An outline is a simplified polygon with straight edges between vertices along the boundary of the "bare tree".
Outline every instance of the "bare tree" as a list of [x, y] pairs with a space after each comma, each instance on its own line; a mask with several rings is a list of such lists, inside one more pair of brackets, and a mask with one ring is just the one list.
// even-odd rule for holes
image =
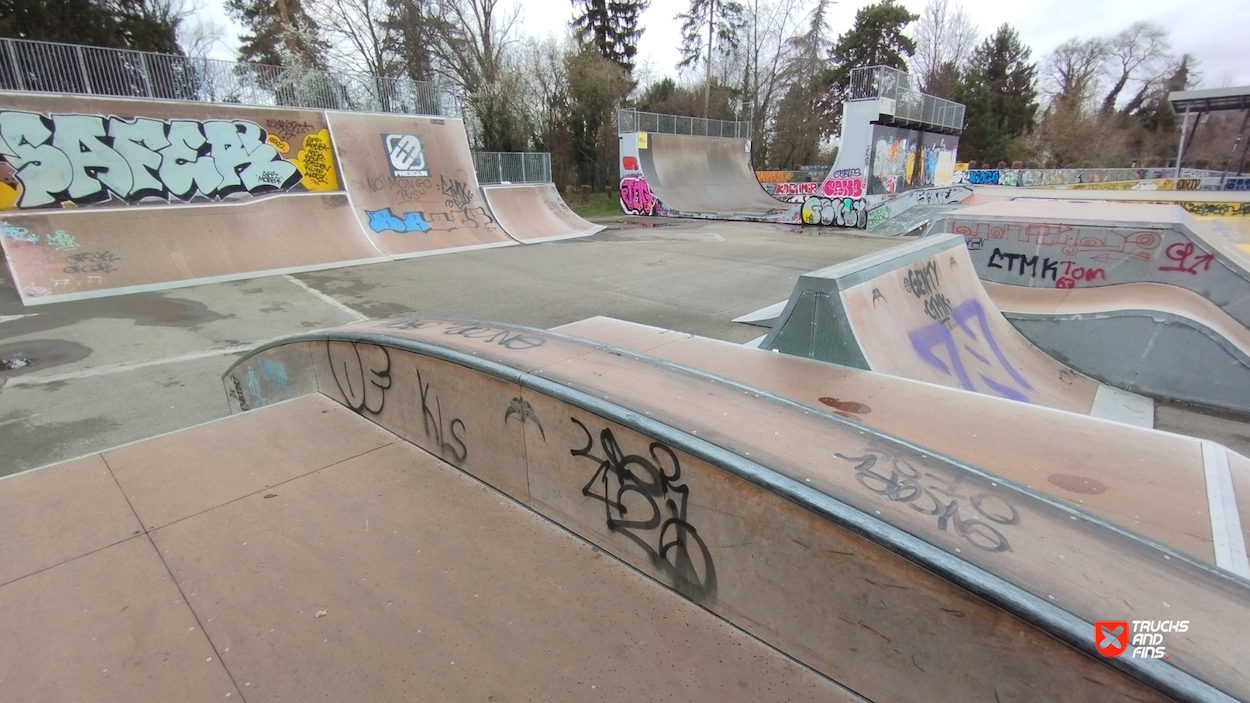
[[387, 30], [386, 22], [389, 17], [389, 8], [384, 0], [305, 0], [308, 11], [313, 15], [330, 45], [329, 53], [332, 64], [379, 78], [392, 76], [401, 63], [393, 50], [395, 42], [392, 33]]
[[197, 18], [180, 23], [177, 29], [177, 42], [185, 55], [192, 58], [208, 58], [216, 48], [224, 47], [225, 33], [224, 26], [210, 19]]
[[977, 44], [978, 34], [975, 26], [966, 11], [957, 4], [952, 7], [950, 0], [931, 0], [924, 8], [915, 30], [916, 50], [911, 59], [912, 70], [920, 79], [922, 92], [947, 97], [954, 86], [954, 80]]
[[1057, 110], [1075, 110], [1083, 113], [1105, 73], [1109, 54], [1105, 41], [1096, 38], [1085, 40], [1073, 38], [1060, 45], [1042, 62], [1042, 89], [1051, 95], [1053, 107]]
[[788, 83], [790, 66], [801, 49], [790, 39], [797, 28], [800, 0], [748, 0], [746, 7], [747, 37], [745, 43], [742, 94], [752, 122], [752, 139], [757, 164], [767, 160], [769, 126], [776, 116], [776, 106]]
[[[1113, 69], [1114, 83], [1103, 100], [1102, 106], [1103, 112], [1111, 112], [1124, 88], [1132, 81], [1141, 82], [1143, 88], [1152, 81], [1160, 80], [1168, 71], [1170, 44], [1166, 30], [1154, 24], [1146, 22], [1138, 22], [1107, 41], [1107, 49]], [[1144, 95], [1148, 90], [1138, 92]]]

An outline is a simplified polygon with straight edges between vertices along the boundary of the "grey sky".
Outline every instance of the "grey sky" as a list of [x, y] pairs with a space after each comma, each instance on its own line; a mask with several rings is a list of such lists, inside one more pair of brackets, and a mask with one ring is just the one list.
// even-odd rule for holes
[[[1005, 22], [1015, 27], [1037, 61], [1066, 39], [1113, 35], [1138, 20], [1158, 23], [1170, 32], [1174, 53], [1190, 53], [1198, 58], [1205, 88], [1226, 85], [1250, 85], [1250, 3], [1245, 0], [1160, 1], [1142, 0], [1020, 0], [963, 0], [962, 4], [984, 36]], [[678, 59], [679, 25], [672, 17], [686, 6], [685, 0], [654, 0], [642, 19], [645, 30], [639, 45], [641, 64], [649, 68], [651, 76], [677, 75], [674, 65]], [[561, 23], [572, 17], [570, 0], [517, 0], [522, 7], [522, 32], [540, 35], [562, 32]], [[856, 11], [873, 0], [841, 0], [833, 9], [829, 20], [834, 37], [850, 28]], [[229, 22], [223, 9], [223, 0], [208, 0], [202, 14], [224, 24]], [[219, 58], [232, 58], [239, 28], [233, 25], [227, 30], [229, 46], [217, 52]], [[902, 4], [919, 14], [927, 0], [902, 0]]]

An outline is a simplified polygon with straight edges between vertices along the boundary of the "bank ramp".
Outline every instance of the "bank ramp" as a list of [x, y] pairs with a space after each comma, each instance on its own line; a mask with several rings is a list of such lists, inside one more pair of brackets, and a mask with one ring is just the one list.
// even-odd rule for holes
[[948, 235], [929, 237], [803, 275], [786, 306], [760, 347], [790, 354], [1084, 414], [1101, 414], [1120, 406], [1153, 421], [1151, 401], [1098, 383], [1048, 356], [1016, 331], [999, 313], [978, 280], [960, 236]]
[[[85, 683], [118, 699], [158, 684], [176, 696], [189, 689], [304, 697], [331, 691], [443, 690], [452, 697], [522, 691], [580, 701], [603, 686], [625, 700], [680, 680], [709, 683], [688, 696], [710, 700], [848, 700], [963, 701], [971, 699], [1154, 701], [1245, 699], [1250, 688], [1236, 644], [1250, 625], [1250, 583], [1228, 571], [1030, 488], [851, 420], [679, 364], [562, 334], [511, 325], [400, 317], [302, 335], [261, 347], [228, 370], [222, 381], [235, 418], [1, 481], [0, 494], [30, 515], [63, 496], [75, 470], [82, 489], [71, 521], [30, 537], [42, 549], [15, 548], [23, 564], [0, 590], [11, 619], [0, 667], [20, 667], [34, 691]], [[1191, 636], [1168, 636], [1169, 660], [1098, 655], [1095, 620], [1181, 617], [1161, 603], [1184, 609]], [[638, 613], [604, 631], [605, 605]], [[155, 654], [120, 669], [114, 661], [148, 645]], [[883, 490], [879, 481], [901, 481], [914, 476], [916, 489]], [[93, 641], [90, 633], [119, 631], [134, 636]], [[661, 654], [682, 662], [650, 671]], [[622, 563], [648, 579], [613, 570]]]

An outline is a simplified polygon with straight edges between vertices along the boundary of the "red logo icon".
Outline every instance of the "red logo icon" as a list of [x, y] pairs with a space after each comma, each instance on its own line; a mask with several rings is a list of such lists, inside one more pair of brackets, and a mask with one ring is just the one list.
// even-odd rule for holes
[[1096, 630], [1095, 643], [1099, 653], [1108, 658], [1120, 657], [1128, 648], [1129, 642], [1129, 625], [1127, 621], [1098, 621], [1095, 625]]

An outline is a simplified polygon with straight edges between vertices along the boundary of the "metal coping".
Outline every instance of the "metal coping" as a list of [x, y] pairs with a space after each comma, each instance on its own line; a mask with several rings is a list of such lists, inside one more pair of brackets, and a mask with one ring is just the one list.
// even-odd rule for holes
[[[668, 444], [733, 475], [780, 496], [936, 574], [1087, 655], [1177, 700], [1199, 703], [1236, 700], [1207, 683], [1158, 660], [1123, 658], [1105, 659], [1098, 654], [1091, 635], [1092, 624], [1003, 579], [833, 497], [802, 484], [760, 464], [668, 424], [552, 380], [462, 351], [390, 335], [341, 329], [301, 334], [264, 344], [230, 367], [223, 379], [254, 356], [274, 347], [303, 342], [334, 341], [373, 343], [451, 363], [508, 382], [514, 382]], [[894, 445], [931, 456], [983, 479], [995, 481], [1028, 501], [1037, 502], [1161, 552], [1182, 565], [1244, 589], [1250, 582], [1098, 517], [1089, 515], [1033, 490], [892, 435], [822, 412], [828, 420]], [[675, 363], [556, 332], [509, 324], [510, 329], [538, 333], [709, 380], [805, 413], [821, 412], [778, 395]], [[456, 319], [444, 321], [503, 326], [495, 323]]]
[[963, 245], [964, 238], [960, 235], [943, 233], [918, 239], [912, 242], [894, 247], [804, 274], [800, 277], [800, 281], [815, 279], [833, 280], [838, 290], [843, 290], [876, 278], [889, 272], [915, 263], [940, 253]]

